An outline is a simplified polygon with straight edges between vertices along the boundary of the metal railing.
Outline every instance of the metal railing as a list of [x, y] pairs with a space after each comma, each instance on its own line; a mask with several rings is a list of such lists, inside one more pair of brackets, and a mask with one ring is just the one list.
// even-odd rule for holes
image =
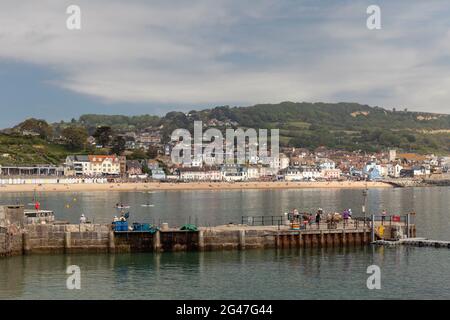
[[281, 215], [279, 216], [242, 216], [241, 220], [241, 224], [245, 224], [251, 226], [277, 226], [282, 225], [285, 218], [286, 217]]
[[[372, 229], [372, 216], [365, 217], [354, 217], [350, 219], [328, 220], [322, 218], [318, 224], [315, 220], [305, 220], [300, 217], [294, 221], [289, 221], [289, 225], [295, 224], [298, 225], [300, 230], [331, 230], [335, 229], [342, 230], [351, 230]], [[282, 215], [278, 216], [241, 216], [241, 223], [250, 226], [277, 226], [288, 225], [287, 217]], [[380, 216], [376, 216], [375, 221], [382, 221], [387, 225], [391, 225], [396, 222], [407, 223], [407, 216], [386, 216], [384, 219]]]

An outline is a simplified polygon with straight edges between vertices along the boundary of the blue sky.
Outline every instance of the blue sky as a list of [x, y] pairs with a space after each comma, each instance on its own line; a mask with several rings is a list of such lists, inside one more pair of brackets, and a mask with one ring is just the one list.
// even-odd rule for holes
[[[391, 108], [450, 113], [450, 4], [447, 0], [415, 1], [355, 1], [223, 0], [163, 1], [39, 0], [1, 0], [0, 8], [0, 127], [10, 126], [28, 117], [44, 118], [50, 121], [67, 120], [85, 113], [124, 114], [163, 114], [169, 111], [198, 109], [220, 105], [251, 105], [257, 103], [293, 101], [357, 102]], [[65, 28], [66, 8], [71, 4], [80, 5], [82, 14], [82, 30], [70, 31]], [[366, 29], [366, 7], [375, 3], [381, 7], [382, 30]]]

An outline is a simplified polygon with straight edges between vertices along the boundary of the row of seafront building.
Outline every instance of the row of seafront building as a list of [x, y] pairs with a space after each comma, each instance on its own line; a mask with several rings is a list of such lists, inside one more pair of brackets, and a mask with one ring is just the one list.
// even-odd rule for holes
[[362, 155], [353, 153], [337, 152], [326, 150], [313, 153], [293, 149], [281, 154], [279, 158], [264, 165], [257, 162], [248, 163], [244, 165], [228, 164], [212, 166], [203, 161], [180, 165], [173, 165], [168, 157], [155, 160], [127, 160], [125, 156], [107, 155], [69, 155], [61, 166], [44, 165], [24, 166], [0, 166], [0, 183], [5, 184], [38, 183], [35, 178], [48, 178], [57, 183], [76, 183], [77, 179], [82, 178], [83, 182], [100, 183], [106, 182], [108, 178], [148, 179], [157, 180], [200, 181], [234, 181], [283, 180], [288, 181], [354, 179], [362, 179], [377, 180], [387, 178], [411, 177], [415, 178], [425, 177], [437, 172], [445, 173], [449, 171], [450, 163], [450, 157], [425, 156], [414, 154], [397, 154], [394, 149], [385, 154]]

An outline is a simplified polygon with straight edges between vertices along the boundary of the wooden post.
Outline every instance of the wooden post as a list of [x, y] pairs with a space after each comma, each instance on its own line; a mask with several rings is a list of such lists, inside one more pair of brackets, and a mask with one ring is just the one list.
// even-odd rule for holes
[[295, 238], [295, 246], [296, 248], [300, 248], [300, 232], [298, 232], [296, 237]]
[[372, 214], [372, 219], [371, 234], [371, 242], [375, 242], [375, 216], [376, 215]]
[[334, 232], [336, 233], [333, 233], [333, 246], [335, 247], [339, 246], [340, 243], [339, 236], [338, 232]]
[[410, 238], [410, 214], [408, 213], [406, 217], [406, 224], [407, 234], [407, 238]]

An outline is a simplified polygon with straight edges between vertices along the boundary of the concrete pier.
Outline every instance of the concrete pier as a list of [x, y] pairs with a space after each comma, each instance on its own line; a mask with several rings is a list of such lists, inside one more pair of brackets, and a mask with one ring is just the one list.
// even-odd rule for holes
[[[0, 256], [24, 254], [51, 253], [66, 253], [107, 252], [111, 253], [130, 252], [206, 251], [211, 250], [240, 250], [272, 248], [316, 248], [347, 246], [361, 246], [371, 244], [373, 236], [387, 240], [396, 238], [400, 233], [412, 237], [416, 235], [415, 225], [410, 223], [409, 219], [404, 222], [394, 222], [391, 218], [389, 222], [374, 221], [374, 229], [370, 223], [356, 220], [344, 225], [341, 221], [332, 225], [325, 223], [309, 225], [300, 230], [294, 230], [288, 225], [253, 226], [244, 224], [233, 224], [211, 227], [201, 227], [196, 231], [179, 230], [179, 228], [171, 228], [165, 223], [163, 228], [155, 232], [135, 231], [112, 231], [112, 224], [23, 224], [19, 217], [23, 217], [23, 207], [17, 206], [0, 207]], [[411, 240], [410, 243], [418, 243], [418, 245], [429, 245], [429, 240], [416, 242]], [[434, 242], [434, 246], [444, 246], [449, 244]], [[378, 230], [372, 235], [372, 229]]]
[[238, 250], [273, 248], [300, 248], [317, 247], [360, 246], [369, 244], [371, 230], [367, 228], [342, 230], [336, 229], [322, 230], [324, 229], [292, 230], [286, 226], [262, 226], [228, 225], [205, 228], [201, 228], [197, 231], [187, 231], [175, 229], [160, 230], [152, 234], [148, 232], [113, 232], [110, 225], [100, 225], [89, 224], [85, 225], [26, 225], [23, 230], [13, 236], [7, 233], [0, 237], [3, 241], [2, 248], [8, 247], [8, 254], [64, 253], [105, 252], [113, 253], [128, 252], [154, 252], [187, 251]]

